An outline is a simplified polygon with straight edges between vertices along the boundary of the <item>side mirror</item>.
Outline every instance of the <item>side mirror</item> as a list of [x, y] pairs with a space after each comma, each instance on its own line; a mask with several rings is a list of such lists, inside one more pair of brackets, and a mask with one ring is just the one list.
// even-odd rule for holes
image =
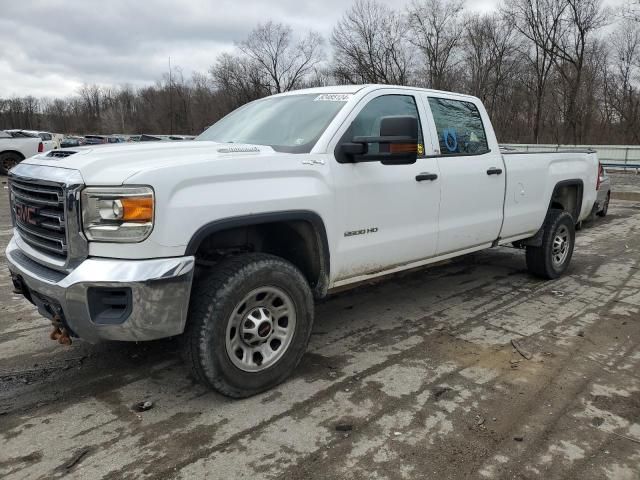
[[[352, 162], [356, 163], [378, 161], [386, 165], [399, 165], [415, 163], [417, 158], [418, 130], [418, 119], [413, 116], [390, 116], [381, 118], [380, 131], [380, 136], [359, 136], [353, 137], [352, 141], [340, 144], [340, 157], [344, 158], [343, 162]], [[370, 147], [377, 144], [377, 148]]]

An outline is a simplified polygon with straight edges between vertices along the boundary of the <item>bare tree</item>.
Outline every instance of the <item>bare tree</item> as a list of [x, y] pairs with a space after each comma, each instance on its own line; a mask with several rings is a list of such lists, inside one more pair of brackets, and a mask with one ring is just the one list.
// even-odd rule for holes
[[297, 87], [307, 75], [311, 73], [323, 58], [322, 49], [323, 40], [318, 33], [310, 32], [303, 38], [298, 40], [294, 38], [292, 28], [283, 24], [270, 21], [259, 25], [251, 31], [247, 39], [238, 44], [239, 49], [259, 67], [263, 73], [270, 93], [279, 93], [291, 90]]
[[589, 49], [595, 32], [606, 24], [605, 15], [601, 7], [601, 0], [566, 0], [566, 6], [562, 19], [563, 27], [560, 34], [556, 39], [553, 48], [557, 54], [554, 58], [558, 71], [567, 84], [567, 104], [566, 117], [568, 125], [568, 130], [564, 140], [576, 144], [580, 142], [580, 120], [577, 114], [577, 100], [583, 85], [582, 78], [587, 57], [591, 53]]
[[196, 72], [192, 76], [191, 82], [192, 98], [192, 110], [191, 110], [193, 130], [188, 133], [199, 133], [212, 124], [213, 120], [220, 118], [233, 108], [225, 105], [227, 95], [225, 90], [223, 95], [214, 87], [214, 83], [210, 76]]
[[637, 23], [631, 20], [625, 20], [621, 28], [611, 35], [609, 39], [612, 46], [610, 60], [602, 70], [604, 80], [603, 111], [606, 117], [606, 124], [618, 123], [621, 131], [616, 137], [623, 139], [632, 139], [634, 143], [640, 143], [640, 97], [637, 86], [638, 76], [638, 70], [640, 63], [640, 29]]
[[505, 84], [515, 75], [519, 63], [516, 57], [518, 50], [519, 41], [516, 37], [515, 27], [497, 14], [476, 14], [470, 16], [465, 22], [463, 42], [463, 59], [467, 71], [468, 91], [483, 100], [491, 116], [495, 115], [500, 96], [505, 93]]
[[[334, 49], [331, 63], [322, 62], [322, 45], [311, 36], [298, 37], [290, 28], [273, 22], [257, 26], [237, 50], [218, 55], [208, 73], [183, 76], [178, 66], [172, 70], [171, 80], [165, 75], [154, 84], [143, 87], [86, 85], [70, 98], [40, 99], [30, 97], [0, 99], [0, 128], [35, 128], [71, 133], [198, 133], [238, 106], [280, 90], [343, 83], [386, 83], [429, 86], [474, 94], [483, 100], [501, 142], [537, 142], [640, 143], [640, 22], [624, 16], [610, 16], [617, 24], [613, 34], [604, 39], [601, 28], [604, 15], [598, 0], [509, 0], [497, 13], [465, 15], [459, 0], [415, 0], [408, 9], [391, 8], [371, 0], [356, 0], [335, 26], [331, 39]], [[640, 5], [640, 0], [635, 0], [629, 5]]]
[[543, 104], [549, 78], [558, 55], [557, 51], [559, 39], [562, 35], [562, 19], [567, 6], [566, 0], [508, 0], [503, 12], [505, 18], [529, 41], [524, 50], [533, 74], [533, 81], [530, 87], [535, 99], [532, 126], [532, 143], [539, 143], [541, 131]]
[[623, 18], [637, 22], [640, 22], [640, 0], [627, 0], [622, 10], [622, 16]]
[[236, 56], [226, 53], [222, 53], [217, 59], [215, 65], [211, 67], [210, 73], [213, 78], [214, 85], [217, 89], [226, 93], [226, 103], [229, 110], [248, 102], [269, 94], [269, 87], [263, 80], [263, 76], [255, 64], [252, 60], [243, 56]]
[[427, 86], [431, 88], [440, 89], [450, 88], [453, 67], [455, 66], [457, 50], [461, 43], [462, 35], [462, 24], [461, 20], [464, 4], [462, 0], [414, 0], [407, 10], [408, 24], [411, 32], [410, 41], [418, 48], [425, 60], [427, 67]]
[[361, 83], [408, 84], [410, 76], [411, 55], [402, 20], [398, 13], [372, 0], [357, 0], [354, 4], [343, 16], [334, 28], [331, 39], [334, 51], [333, 69], [335, 77], [342, 83]]

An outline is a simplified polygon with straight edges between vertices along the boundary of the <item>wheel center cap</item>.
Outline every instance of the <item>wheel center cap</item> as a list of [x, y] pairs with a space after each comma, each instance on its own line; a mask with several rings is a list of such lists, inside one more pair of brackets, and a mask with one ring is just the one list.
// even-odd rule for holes
[[267, 336], [271, 333], [271, 327], [270, 322], [266, 321], [261, 323], [258, 327], [258, 335], [263, 338]]

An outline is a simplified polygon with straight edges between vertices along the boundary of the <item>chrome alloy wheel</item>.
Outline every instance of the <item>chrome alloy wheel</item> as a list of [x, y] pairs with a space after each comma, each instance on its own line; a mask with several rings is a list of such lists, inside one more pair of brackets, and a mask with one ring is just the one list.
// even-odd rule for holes
[[241, 370], [249, 372], [257, 372], [267, 369], [278, 361], [288, 349], [294, 334], [296, 325], [296, 313], [294, 304], [290, 296], [286, 292], [279, 288], [271, 286], [265, 286], [253, 290], [244, 297], [236, 306], [228, 322], [225, 342], [227, 354], [234, 365]]
[[570, 238], [569, 229], [565, 225], [561, 225], [556, 232], [553, 240], [552, 253], [552, 261], [554, 266], [558, 267], [562, 266], [567, 258], [570, 248]]

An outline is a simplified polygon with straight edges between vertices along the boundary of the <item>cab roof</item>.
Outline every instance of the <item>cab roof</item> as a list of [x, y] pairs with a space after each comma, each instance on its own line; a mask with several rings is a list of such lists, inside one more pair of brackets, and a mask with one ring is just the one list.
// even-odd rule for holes
[[438, 95], [453, 95], [459, 97], [477, 100], [477, 98], [470, 95], [454, 92], [429, 89], [411, 86], [392, 85], [382, 84], [362, 84], [358, 85], [342, 85], [319, 87], [310, 88], [288, 91], [274, 96], [281, 96], [307, 94], [333, 94], [331, 93], [355, 94], [362, 91], [373, 91], [379, 89], [398, 89], [418, 91]]

